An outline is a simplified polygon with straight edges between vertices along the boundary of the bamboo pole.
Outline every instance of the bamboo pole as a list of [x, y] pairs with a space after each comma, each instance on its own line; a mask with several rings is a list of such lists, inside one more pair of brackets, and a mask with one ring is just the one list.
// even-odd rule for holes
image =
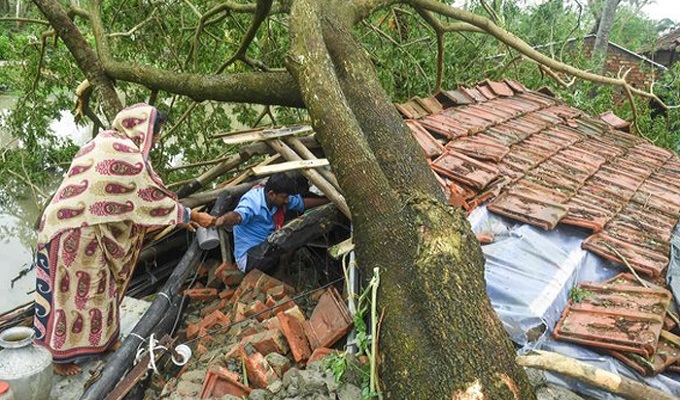
[[[293, 150], [303, 158], [309, 160], [313, 160], [318, 158], [297, 138], [292, 136], [284, 138], [284, 142], [288, 144]], [[328, 170], [324, 168], [317, 170], [321, 175], [339, 191], [340, 191], [340, 187], [335, 176]]]
[[677, 398], [659, 390], [640, 383], [611, 372], [597, 368], [575, 359], [552, 352], [536, 350], [533, 354], [519, 356], [515, 359], [520, 366], [552, 371], [571, 377], [630, 400], [677, 400]]
[[[344, 215], [351, 219], [351, 213], [347, 205], [343, 196], [337, 191], [333, 185], [329, 182], [317, 171], [313, 169], [302, 169], [301, 172], [327, 196], [338, 208]], [[290, 161], [298, 161], [303, 158], [282, 141], [278, 139], [266, 140], [269, 145], [286, 159]]]

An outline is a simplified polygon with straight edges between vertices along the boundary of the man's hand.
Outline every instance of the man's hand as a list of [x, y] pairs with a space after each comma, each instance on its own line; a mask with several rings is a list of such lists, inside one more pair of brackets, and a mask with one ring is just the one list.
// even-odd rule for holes
[[215, 226], [219, 227], [222, 226], [231, 226], [236, 225], [240, 223], [242, 219], [241, 215], [234, 211], [230, 211], [219, 217], [215, 222]]

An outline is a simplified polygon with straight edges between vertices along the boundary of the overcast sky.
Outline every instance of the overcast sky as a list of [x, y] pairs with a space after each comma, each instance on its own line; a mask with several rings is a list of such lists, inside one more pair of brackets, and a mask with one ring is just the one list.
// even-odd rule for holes
[[665, 18], [669, 18], [677, 23], [680, 22], [680, 1], [676, 0], [655, 0], [653, 3], [648, 5], [643, 8], [643, 12], [644, 12], [652, 19], [659, 20]]
[[[654, 0], [643, 8], [643, 12], [647, 14], [652, 19], [660, 20], [664, 18], [668, 18], [680, 24], [680, 0]], [[523, 4], [537, 4], [547, 1], [545, 0], [517, 0], [518, 3]], [[453, 0], [453, 4], [459, 6], [465, 4], [467, 0]]]

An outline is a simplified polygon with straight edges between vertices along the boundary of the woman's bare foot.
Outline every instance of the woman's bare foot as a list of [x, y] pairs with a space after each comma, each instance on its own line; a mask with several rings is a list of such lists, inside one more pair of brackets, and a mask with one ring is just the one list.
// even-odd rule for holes
[[54, 363], [54, 373], [58, 375], [65, 376], [71, 376], [79, 374], [82, 370], [80, 366], [79, 366], [74, 363]]

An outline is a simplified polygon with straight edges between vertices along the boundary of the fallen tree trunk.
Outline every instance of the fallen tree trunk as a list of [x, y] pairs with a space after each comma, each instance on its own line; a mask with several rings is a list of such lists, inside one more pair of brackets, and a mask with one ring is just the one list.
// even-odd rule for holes
[[677, 400], [677, 397], [611, 372], [600, 369], [566, 356], [551, 352], [538, 350], [533, 354], [525, 355], [516, 357], [517, 363], [522, 366], [541, 369], [559, 373], [589, 384], [596, 387], [618, 395], [626, 399], [635, 400], [646, 400], [650, 399], [659, 400]]
[[292, 251], [304, 245], [313, 239], [328, 233], [335, 227], [342, 225], [349, 226], [349, 221], [339, 210], [334, 204], [326, 204], [326, 205], [318, 207], [299, 217], [289, 222], [280, 229], [269, 236], [266, 240], [275, 247], [287, 251]]
[[226, 193], [232, 196], [241, 196], [256, 184], [260, 182], [259, 180], [257, 181], [247, 182], [234, 186], [206, 191], [181, 199], [180, 201], [185, 207], [194, 208], [215, 201], [221, 194]]

